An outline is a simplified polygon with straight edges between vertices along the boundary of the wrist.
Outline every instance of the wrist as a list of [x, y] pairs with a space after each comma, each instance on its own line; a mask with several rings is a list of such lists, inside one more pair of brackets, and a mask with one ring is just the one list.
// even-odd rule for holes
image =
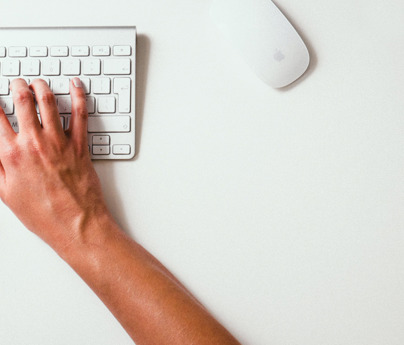
[[69, 238], [62, 241], [56, 241], [55, 245], [51, 245], [61, 258], [71, 266], [75, 266], [81, 262], [86, 261], [88, 256], [91, 256], [94, 251], [98, 250], [102, 250], [111, 239], [117, 236], [121, 231], [112, 216], [106, 208], [104, 208], [95, 213], [90, 215], [84, 213], [76, 217], [71, 226], [74, 228], [69, 232], [74, 235]]

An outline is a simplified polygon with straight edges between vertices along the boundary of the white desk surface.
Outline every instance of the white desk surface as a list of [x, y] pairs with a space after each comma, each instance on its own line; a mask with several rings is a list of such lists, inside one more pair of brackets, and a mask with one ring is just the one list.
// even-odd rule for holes
[[[282, 91], [273, 90], [256, 78], [244, 64], [216, 34], [208, 18], [209, 0], [120, 0], [108, 1], [72, 0], [64, 1], [2, 1], [0, 7], [2, 26], [43, 25], [138, 25], [138, 154], [135, 160], [127, 162], [95, 162], [110, 207], [124, 229], [169, 267], [243, 344], [314, 345], [402, 345], [404, 341], [404, 39], [404, 4], [403, 0], [276, 1], [303, 36], [310, 49], [312, 64], [306, 76], [292, 87]], [[133, 343], [101, 302], [57, 255], [21, 225], [4, 205], [0, 207], [0, 343], [6, 345], [124, 345]]]

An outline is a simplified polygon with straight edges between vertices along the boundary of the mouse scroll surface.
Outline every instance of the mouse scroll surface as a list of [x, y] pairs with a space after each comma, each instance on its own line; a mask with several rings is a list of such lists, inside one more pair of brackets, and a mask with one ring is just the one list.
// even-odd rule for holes
[[289, 85], [297, 79], [307, 70], [310, 59], [308, 50], [300, 36], [286, 18], [271, 0], [214, 0], [211, 9], [211, 17], [221, 31], [239, 51], [246, 61], [259, 77], [272, 87], [279, 88]]

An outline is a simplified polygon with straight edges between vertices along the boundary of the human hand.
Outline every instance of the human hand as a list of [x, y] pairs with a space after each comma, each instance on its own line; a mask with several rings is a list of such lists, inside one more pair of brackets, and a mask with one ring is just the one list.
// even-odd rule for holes
[[[83, 279], [111, 311], [136, 343], [149, 344], [201, 344], [241, 345], [238, 341], [221, 325], [163, 265], [142, 247], [123, 233], [108, 211], [102, 195], [100, 183], [90, 159], [87, 142], [87, 112], [84, 92], [75, 79], [69, 84], [72, 101], [72, 116], [69, 130], [63, 131], [53, 93], [43, 80], [35, 80], [29, 88], [24, 80], [16, 79], [11, 86], [20, 131], [16, 135], [0, 107], [0, 197], [29, 229], [46, 241]], [[42, 126], [38, 120], [32, 92], [34, 92], [40, 110]]]
[[[87, 137], [87, 113], [85, 95], [79, 79], [75, 78], [70, 83], [70, 91], [72, 102], [72, 114], [69, 129], [64, 131], [61, 124], [55, 97], [44, 80], [35, 79], [29, 87], [23, 79], [16, 79], [10, 84], [19, 126], [19, 134], [14, 132], [3, 110], [0, 107], [0, 198], [12, 210], [25, 226], [58, 251], [84, 235], [85, 225], [97, 218], [93, 216], [109, 214], [102, 195], [100, 183], [92, 164], [88, 150]], [[42, 125], [38, 120], [33, 93], [39, 107]]]

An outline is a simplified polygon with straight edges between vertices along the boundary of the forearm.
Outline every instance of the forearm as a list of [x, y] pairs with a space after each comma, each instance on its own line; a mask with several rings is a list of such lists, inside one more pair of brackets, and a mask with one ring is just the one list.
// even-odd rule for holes
[[138, 345], [147, 344], [239, 344], [178, 281], [169, 271], [141, 246], [127, 237], [108, 215], [102, 219], [90, 223], [82, 234], [86, 234], [64, 249], [61, 255], [93, 290], [111, 311]]
[[[175, 278], [170, 272], [142, 247], [127, 237], [119, 228], [108, 211], [102, 194], [101, 185], [90, 159], [87, 142], [88, 115], [86, 107], [86, 96], [79, 79], [75, 78], [69, 83], [72, 103], [72, 114], [68, 131], [62, 128], [55, 98], [45, 80], [35, 80], [29, 85], [22, 79], [15, 80], [10, 84], [19, 125], [19, 134], [14, 132], [4, 112], [0, 106], [0, 198], [30, 230], [47, 242], [87, 283], [107, 306], [138, 345], [192, 344], [227, 345], [239, 344]], [[35, 100], [41, 113], [41, 123], [38, 118]]]

